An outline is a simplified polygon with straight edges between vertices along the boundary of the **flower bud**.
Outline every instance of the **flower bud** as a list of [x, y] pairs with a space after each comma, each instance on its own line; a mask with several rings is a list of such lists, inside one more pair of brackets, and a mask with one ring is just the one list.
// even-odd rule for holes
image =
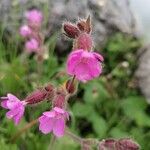
[[73, 94], [76, 93], [76, 88], [77, 90], [76, 84], [74, 80], [75, 79], [70, 79], [65, 83], [65, 87], [67, 91], [69, 94]]
[[24, 25], [20, 27], [20, 35], [24, 37], [28, 37], [32, 32], [29, 26], [25, 25]]
[[74, 25], [70, 23], [64, 23], [63, 25], [63, 29], [67, 37], [68, 36], [70, 38], [74, 38], [78, 37], [79, 33], [80, 32], [76, 26], [77, 25]]
[[91, 18], [92, 17], [88, 16], [87, 20], [80, 20], [77, 24], [77, 28], [78, 26], [79, 30], [85, 32], [89, 34], [90, 33], [92, 29], [90, 28], [92, 28], [91, 25]]
[[136, 143], [131, 139], [127, 138], [125, 138], [117, 140], [113, 139], [107, 139], [100, 142], [98, 146], [98, 150], [139, 150], [139, 145]]
[[140, 148], [140, 146], [135, 142], [131, 139], [129, 138], [124, 138], [119, 140], [118, 140], [115, 145], [116, 146], [116, 150], [139, 150]]
[[32, 52], [37, 52], [39, 47], [39, 44], [37, 40], [33, 38], [31, 39], [25, 43], [25, 47], [27, 52], [31, 53]]
[[43, 16], [42, 12], [36, 9], [34, 9], [27, 11], [25, 14], [25, 16], [28, 22], [29, 26], [33, 28], [37, 28], [37, 29], [41, 26], [43, 18]]
[[29, 105], [30, 104], [34, 104], [38, 103], [47, 99], [50, 99], [54, 97], [54, 89], [53, 85], [50, 84], [48, 85], [42, 89], [39, 89], [33, 92], [28, 96], [25, 98], [25, 102]]

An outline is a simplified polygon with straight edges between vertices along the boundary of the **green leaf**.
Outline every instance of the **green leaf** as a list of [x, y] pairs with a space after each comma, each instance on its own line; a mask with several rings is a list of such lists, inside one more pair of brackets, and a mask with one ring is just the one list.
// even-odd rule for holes
[[91, 121], [93, 128], [95, 132], [99, 138], [104, 138], [107, 130], [107, 125], [106, 120], [102, 117], [95, 113], [91, 114], [87, 119], [90, 121]]
[[122, 105], [123, 110], [126, 116], [127, 116], [131, 119], [136, 120], [134, 121], [138, 124], [136, 125], [143, 126], [149, 126], [150, 128], [150, 118], [145, 112], [146, 106], [147, 108], [147, 104], [144, 98], [140, 97], [128, 97], [128, 98], [123, 100]]
[[127, 133], [124, 131], [118, 128], [115, 127], [111, 129], [110, 134], [112, 137], [116, 138], [129, 137], [128, 133]]
[[88, 83], [90, 84], [84, 85], [85, 92], [84, 95], [84, 101], [90, 103], [99, 103], [99, 102], [104, 100], [108, 98], [109, 96], [108, 92], [107, 91], [104, 87], [102, 83], [94, 81], [92, 82]]
[[83, 103], [78, 102], [76, 103], [75, 103], [72, 109], [73, 112], [75, 116], [80, 117], [88, 117], [92, 112], [93, 114], [93, 109], [92, 105], [83, 104]]

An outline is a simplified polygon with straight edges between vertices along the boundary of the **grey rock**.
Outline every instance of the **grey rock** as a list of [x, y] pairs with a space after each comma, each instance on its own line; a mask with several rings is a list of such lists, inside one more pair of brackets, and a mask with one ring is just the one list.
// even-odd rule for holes
[[129, 3], [128, 0], [85, 0], [83, 1], [79, 0], [73, 1], [75, 0], [51, 0], [50, 5], [50, 16], [49, 23], [52, 27], [52, 29], [56, 28], [56, 27], [60, 28], [60, 26], [63, 21], [64, 20], [73, 21], [75, 22], [78, 17], [83, 18], [87, 17], [90, 14], [92, 18], [93, 26], [93, 36], [95, 40], [96, 46], [101, 46], [106, 42], [108, 37], [112, 34], [118, 31], [125, 33], [131, 34], [135, 35], [137, 30], [136, 23], [135, 19], [130, 9]]
[[[93, 35], [96, 47], [97, 46], [103, 46], [107, 40], [107, 39], [111, 33], [112, 34], [118, 31], [125, 33], [132, 34], [134, 35], [137, 31], [135, 18], [134, 17], [130, 9], [129, 3], [128, 0], [82, 0], [84, 1], [78, 0], [24, 0], [0, 0], [1, 5], [0, 6], [0, 22], [3, 22], [5, 25], [10, 27], [14, 29], [19, 27], [20, 21], [23, 17], [24, 12], [29, 8], [34, 7], [34, 6], [44, 11], [47, 7], [46, 13], [47, 11], [49, 18], [49, 29], [50, 33], [52, 33], [56, 31], [60, 31], [62, 22], [65, 20], [67, 21], [71, 21], [75, 22], [78, 18], [78, 17], [83, 18], [87, 17], [90, 14], [92, 18], [93, 26]], [[60, 40], [62, 43], [62, 39], [59, 39], [58, 44]]]
[[136, 76], [138, 80], [138, 84], [142, 92], [145, 96], [149, 104], [150, 102], [150, 58], [149, 60], [150, 56], [150, 44], [148, 45], [147, 45], [143, 47], [138, 51], [139, 59], [139, 64], [136, 72]]
[[[7, 27], [12, 29], [12, 32], [15, 32], [23, 21], [24, 12], [28, 9], [32, 7], [36, 7], [42, 10], [47, 13], [48, 17], [48, 26], [47, 33], [51, 35], [56, 32], [61, 31], [61, 24], [65, 21], [70, 21], [77, 22], [78, 17], [83, 18], [87, 17], [90, 14], [92, 18], [93, 26], [93, 36], [95, 43], [95, 47], [103, 47], [109, 36], [114, 34], [115, 32], [119, 31], [123, 33], [130, 34], [134, 36], [138, 34], [137, 24], [133, 14], [130, 9], [130, 5], [128, 0], [31, 0], [0, 0], [0, 23]], [[147, 98], [150, 103], [150, 76], [149, 78], [150, 70], [150, 46], [148, 46], [143, 49], [147, 49], [140, 58], [139, 65], [136, 75], [139, 80], [139, 84], [141, 88], [143, 93]], [[57, 45], [58, 53], [64, 52], [68, 47], [68, 41], [63, 36], [59, 35], [58, 38]]]

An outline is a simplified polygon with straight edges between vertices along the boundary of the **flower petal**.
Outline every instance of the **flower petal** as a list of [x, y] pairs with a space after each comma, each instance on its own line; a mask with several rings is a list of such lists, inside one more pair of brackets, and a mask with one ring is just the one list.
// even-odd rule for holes
[[90, 73], [93, 78], [97, 77], [101, 74], [102, 70], [102, 67], [100, 63], [97, 59], [94, 58], [89, 61], [91, 62], [88, 62], [88, 66], [90, 71]]
[[74, 75], [74, 70], [76, 66], [77, 65], [83, 51], [84, 50], [76, 50], [72, 52], [71, 52], [67, 60], [67, 66], [66, 70], [67, 68], [67, 73], [71, 75]]
[[104, 60], [103, 56], [96, 52], [91, 52], [94, 54], [95, 58], [102, 62], [104, 61]]
[[1, 106], [6, 109], [9, 109], [7, 105], [7, 101], [9, 100], [5, 100], [1, 102]]
[[49, 118], [44, 116], [42, 116], [39, 118], [40, 126], [39, 124], [39, 129], [42, 133], [47, 134], [51, 132], [53, 128], [54, 124], [54, 119], [53, 118]]
[[92, 79], [92, 77], [89, 71], [89, 69], [87, 63], [81, 63], [83, 62], [79, 63], [75, 70], [75, 74], [78, 80], [83, 81], [81, 82], [86, 82], [88, 80]]
[[58, 137], [62, 137], [64, 135], [65, 129], [65, 120], [62, 118], [60, 118], [56, 120], [54, 126], [53, 131], [54, 135]]
[[8, 99], [7, 103], [7, 107], [10, 109], [14, 108], [19, 102], [20, 104], [20, 100], [15, 96], [11, 94], [7, 94]]
[[13, 119], [16, 125], [18, 124], [23, 116], [25, 108], [24, 107], [22, 104], [19, 104], [17, 105], [12, 109], [6, 113], [7, 118], [12, 119]]
[[46, 116], [51, 118], [52, 116], [52, 118], [55, 117], [55, 111], [49, 111], [42, 113]]
[[6, 117], [9, 119], [12, 119], [13, 117], [19, 113], [19, 112], [14, 109], [11, 110], [6, 113]]
[[18, 125], [24, 114], [24, 107], [23, 110], [21, 110], [18, 114], [13, 117], [13, 119], [16, 125]]

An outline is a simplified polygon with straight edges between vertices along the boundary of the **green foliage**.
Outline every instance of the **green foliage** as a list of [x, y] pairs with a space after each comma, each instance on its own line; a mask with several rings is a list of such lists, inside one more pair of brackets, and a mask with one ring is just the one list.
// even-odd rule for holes
[[[149, 141], [150, 137], [150, 115], [149, 106], [143, 97], [135, 87], [132, 82], [137, 63], [135, 53], [140, 45], [139, 41], [131, 36], [118, 33], [109, 38], [102, 52], [105, 58], [103, 75], [98, 79], [96, 79], [85, 84], [80, 84], [78, 92], [75, 96], [70, 99], [70, 111], [71, 117], [69, 125], [72, 131], [84, 137], [93, 137], [101, 140], [104, 138], [110, 138], [131, 137], [138, 141], [143, 150], [150, 150], [150, 145]], [[23, 98], [30, 92], [35, 89], [48, 82], [52, 82], [55, 84], [62, 84], [67, 79], [66, 75], [58, 77], [55, 76], [59, 71], [63, 72], [65, 69], [65, 62], [61, 63], [59, 61], [60, 58], [54, 55], [54, 51], [56, 42], [57, 34], [55, 34], [45, 43], [49, 48], [49, 55], [48, 59], [44, 61], [42, 68], [42, 77], [37, 74], [37, 64], [34, 57], [29, 57], [25, 55], [19, 50], [23, 48], [18, 43], [22, 42], [17, 36], [6, 42], [0, 39], [0, 95], [4, 95], [9, 92], [15, 93], [18, 97]], [[39, 106], [30, 107], [26, 109], [25, 116], [20, 125], [16, 127], [11, 120], [6, 119], [5, 115], [6, 111], [1, 109], [0, 112], [0, 149], [5, 150], [17, 150], [21, 149], [30, 150], [45, 150], [49, 145], [51, 134], [45, 135], [41, 134], [38, 130], [38, 126], [36, 125], [18, 138], [17, 142], [13, 144], [10, 142], [10, 138], [20, 129], [26, 125], [26, 123], [40, 116], [42, 112], [49, 109], [50, 104], [46, 102]], [[79, 145], [66, 136], [57, 141], [55, 145], [55, 150], [79, 150]], [[1, 30], [0, 38], [4, 34]], [[16, 44], [16, 38], [18, 42]], [[62, 60], [66, 58], [61, 59]]]

